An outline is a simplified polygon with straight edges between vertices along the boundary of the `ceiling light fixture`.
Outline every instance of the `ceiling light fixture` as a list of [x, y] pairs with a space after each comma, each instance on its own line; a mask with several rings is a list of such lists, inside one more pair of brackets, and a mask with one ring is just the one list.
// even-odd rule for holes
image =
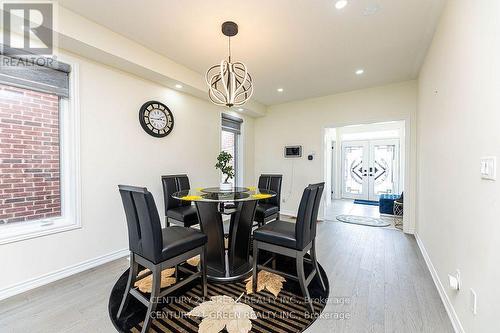
[[369, 4], [365, 9], [363, 13], [364, 16], [369, 16], [377, 14], [381, 9], [381, 6], [378, 4]]
[[232, 62], [231, 55], [231, 47], [230, 38], [234, 36], [238, 33], [238, 25], [230, 21], [222, 23], [222, 33], [228, 37], [228, 60], [222, 60], [220, 64], [212, 66], [207, 70], [206, 79], [209, 89], [208, 93], [211, 101], [216, 105], [229, 107], [243, 105], [251, 98], [253, 91], [253, 85], [251, 76], [248, 72], [245, 64], [238, 62]]
[[356, 75], [360, 75], [364, 74], [364, 69], [359, 69], [358, 70], [357, 69], [355, 73]]
[[339, 10], [345, 8], [348, 3], [348, 1], [346, 0], [337, 0], [335, 4], [336, 9], [338, 9]]
[[175, 87], [179, 89], [183, 88], [184, 87], [180, 84], [176, 84]]
[[237, 110], [241, 112], [245, 110], [243, 108], [239, 108], [239, 109]]
[[278, 88], [277, 90], [278, 92], [282, 92], [285, 90], [282, 88]]

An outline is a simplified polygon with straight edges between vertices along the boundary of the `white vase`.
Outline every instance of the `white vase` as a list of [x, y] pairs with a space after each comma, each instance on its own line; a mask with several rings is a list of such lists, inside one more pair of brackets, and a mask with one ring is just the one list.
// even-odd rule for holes
[[220, 187], [219, 185], [220, 190], [224, 191], [228, 191], [232, 190], [232, 184], [230, 183], [223, 182], [225, 183], [220, 183]]

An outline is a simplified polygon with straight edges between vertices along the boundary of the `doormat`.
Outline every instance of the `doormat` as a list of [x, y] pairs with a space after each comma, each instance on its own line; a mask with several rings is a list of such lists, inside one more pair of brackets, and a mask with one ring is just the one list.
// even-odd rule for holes
[[377, 201], [371, 201], [367, 200], [355, 199], [354, 202], [354, 204], [361, 204], [366, 205], [379, 206], [379, 202]]

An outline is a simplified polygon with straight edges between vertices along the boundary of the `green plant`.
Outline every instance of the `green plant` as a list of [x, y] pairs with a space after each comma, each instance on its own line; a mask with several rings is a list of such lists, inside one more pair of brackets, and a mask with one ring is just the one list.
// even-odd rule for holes
[[233, 179], [234, 177], [234, 170], [233, 166], [229, 164], [233, 158], [231, 154], [227, 152], [223, 151], [221, 151], [217, 158], [217, 162], [215, 166], [216, 169], [220, 169], [222, 173], [226, 176], [226, 178], [224, 182], [227, 183], [229, 179]]

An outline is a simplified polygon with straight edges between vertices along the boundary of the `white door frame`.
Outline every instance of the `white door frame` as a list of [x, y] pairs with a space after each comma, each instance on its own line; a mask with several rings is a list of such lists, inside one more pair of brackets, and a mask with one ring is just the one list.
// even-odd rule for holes
[[337, 152], [336, 141], [332, 139], [331, 144], [331, 170], [330, 195], [330, 200], [334, 200], [337, 194], [336, 192], [337, 184], [336, 169], [337, 171]]
[[[327, 156], [326, 150], [331, 148], [327, 145], [324, 139], [328, 129], [353, 125], [366, 124], [370, 124], [393, 121], [404, 121], [404, 135], [401, 139], [401, 143], [400, 152], [403, 156], [402, 161], [404, 161], [404, 187], [399, 189], [405, 192], [405, 213], [403, 217], [404, 224], [403, 231], [412, 235], [415, 231], [416, 213], [416, 182], [417, 184], [416, 159], [417, 152], [416, 145], [416, 113], [414, 109], [406, 116], [396, 116], [367, 118], [363, 120], [338, 121], [334, 121], [324, 124], [322, 133], [318, 133], [318, 139], [321, 143], [322, 158], [323, 162], [322, 171], [324, 175], [324, 179], [328, 178], [325, 172], [330, 172], [326, 164], [325, 156]], [[321, 211], [323, 212], [322, 216], [325, 216], [328, 206], [323, 204]], [[336, 179], [339, 180], [339, 174]]]

